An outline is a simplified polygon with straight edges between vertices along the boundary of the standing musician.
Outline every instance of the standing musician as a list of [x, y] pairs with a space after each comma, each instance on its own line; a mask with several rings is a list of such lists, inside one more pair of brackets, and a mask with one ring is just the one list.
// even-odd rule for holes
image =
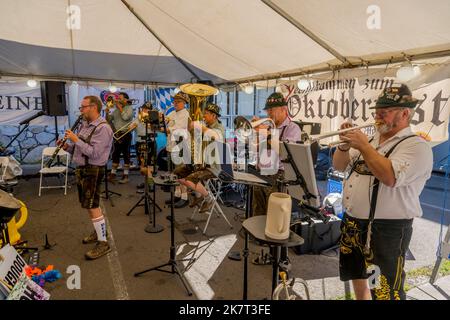
[[[106, 236], [106, 223], [101, 209], [99, 206], [101, 181], [104, 175], [104, 167], [108, 160], [113, 138], [113, 132], [107, 121], [100, 116], [102, 108], [101, 100], [95, 96], [85, 96], [81, 103], [80, 110], [84, 119], [78, 134], [76, 134], [70, 130], [66, 130], [65, 137], [72, 143], [65, 143], [62, 148], [73, 155], [73, 160], [77, 166], [76, 171], [77, 184], [79, 199], [81, 206], [87, 210], [94, 226], [95, 231], [89, 236], [82, 240], [82, 244], [96, 243], [95, 247], [87, 252], [85, 255], [87, 259], [96, 259], [106, 254], [111, 251]], [[62, 143], [58, 140], [58, 144]]]
[[[112, 169], [108, 179], [115, 184], [117, 171], [120, 161], [120, 156], [123, 155], [124, 161], [124, 167], [123, 176], [119, 183], [128, 183], [128, 179], [130, 163], [130, 151], [132, 136], [132, 132], [130, 131], [119, 140], [114, 140], [114, 147], [112, 157]], [[117, 130], [125, 126], [133, 120], [133, 109], [126, 92], [119, 93], [119, 99], [115, 103], [116, 108], [110, 115], [107, 109], [106, 119], [113, 125], [113, 127]]]
[[[168, 159], [171, 155], [171, 152], [174, 151], [179, 136], [183, 135], [183, 131], [188, 132], [189, 113], [186, 108], [186, 104], [190, 103], [188, 95], [182, 92], [178, 92], [173, 98], [175, 111], [173, 111], [168, 115], [166, 119], [167, 123], [167, 135], [168, 133], [167, 149]], [[187, 187], [183, 185], [179, 185], [175, 190], [175, 201], [174, 208], [180, 208], [185, 207], [188, 203], [188, 196]], [[166, 201], [166, 205], [170, 203], [170, 199]]]
[[[407, 298], [404, 289], [405, 274], [404, 270], [405, 256], [412, 234], [413, 218], [422, 216], [419, 196], [431, 174], [433, 161], [431, 148], [428, 143], [411, 131], [410, 124], [414, 109], [418, 101], [412, 97], [411, 92], [405, 84], [395, 84], [390, 88], [383, 90], [375, 104], [371, 109], [375, 109], [376, 135], [370, 140], [359, 130], [353, 130], [340, 135], [341, 140], [347, 143], [338, 147], [333, 157], [333, 167], [341, 171], [346, 170], [349, 174], [344, 184], [343, 201], [346, 212], [341, 225], [340, 254], [340, 280], [345, 281], [352, 280], [354, 291], [357, 299], [398, 300]], [[368, 276], [375, 270], [375, 281], [369, 289]], [[343, 123], [340, 128], [350, 128], [351, 124]], [[369, 267], [374, 269], [368, 272]]]
[[[184, 165], [176, 168], [174, 172], [180, 179], [178, 180], [180, 184], [185, 186], [194, 191], [196, 195], [192, 197], [192, 202], [190, 206], [193, 207], [202, 204], [199, 211], [201, 214], [209, 211], [213, 205], [213, 201], [205, 187], [201, 182], [216, 177], [210, 170], [209, 171], [207, 166], [199, 170], [195, 170], [193, 165]], [[207, 105], [203, 114], [204, 121], [206, 125], [202, 125], [201, 129], [203, 136], [203, 141], [223, 141], [224, 137], [224, 128], [219, 120], [221, 108], [215, 104], [211, 103]], [[191, 122], [191, 127], [194, 125]], [[191, 137], [192, 140], [195, 137]]]
[[[279, 141], [299, 141], [301, 137], [301, 129], [296, 123], [292, 122], [288, 115], [287, 102], [281, 93], [277, 92], [273, 93], [267, 98], [264, 110], [267, 112], [268, 117], [274, 121], [276, 127], [279, 131]], [[278, 191], [278, 185], [277, 180], [282, 179], [284, 175], [284, 167], [279, 158], [278, 171], [277, 173], [267, 177], [270, 181], [271, 187], [253, 186], [253, 202], [252, 200], [253, 215], [266, 215], [268, 200], [271, 193]], [[263, 257], [267, 257], [267, 255], [261, 255], [252, 262], [255, 264], [269, 264], [271, 263], [270, 259], [263, 259]], [[287, 249], [281, 252], [281, 260], [287, 263]], [[267, 125], [261, 125], [255, 128], [259, 133], [262, 129], [267, 129]], [[279, 154], [279, 149], [275, 151]], [[275, 164], [270, 165], [275, 166]]]
[[[145, 162], [145, 154], [146, 152], [148, 157], [152, 154], [152, 150], [147, 150], [147, 144], [146, 127], [148, 124], [142, 121], [139, 121], [136, 130], [137, 135], [136, 144], [136, 148], [138, 163], [140, 167], [140, 171], [142, 175], [146, 175], [147, 165]], [[145, 103], [141, 108], [141, 112], [148, 113], [152, 107], [149, 103]]]

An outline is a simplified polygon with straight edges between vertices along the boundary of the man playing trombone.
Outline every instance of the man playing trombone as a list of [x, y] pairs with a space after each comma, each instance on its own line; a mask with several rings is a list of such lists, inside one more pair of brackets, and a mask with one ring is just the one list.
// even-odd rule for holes
[[[121, 135], [120, 139], [114, 141], [114, 145], [112, 157], [112, 169], [108, 178], [111, 182], [115, 183], [117, 171], [120, 161], [120, 156], [123, 155], [124, 161], [124, 165], [123, 176], [119, 183], [127, 183], [128, 179], [130, 163], [130, 149], [132, 137], [131, 130], [125, 134]], [[123, 92], [119, 93], [119, 98], [115, 103], [116, 109], [110, 114], [107, 108], [106, 118], [108, 122], [112, 124], [115, 129], [119, 130], [126, 127], [133, 119], [133, 109], [127, 93]], [[120, 134], [120, 133], [115, 133], [115, 135]]]
[[[347, 131], [339, 136], [345, 144], [339, 145], [333, 157], [333, 165], [337, 170], [349, 172], [344, 184], [343, 203], [346, 211], [341, 226], [340, 253], [340, 280], [345, 281], [352, 280], [354, 291], [357, 299], [398, 300], [407, 298], [404, 289], [405, 274], [404, 270], [405, 256], [411, 239], [413, 218], [422, 216], [419, 196], [431, 174], [433, 161], [431, 148], [428, 143], [411, 131], [410, 124], [414, 109], [418, 101], [412, 97], [411, 92], [405, 84], [395, 84], [390, 88], [385, 89], [371, 109], [375, 109], [376, 133], [371, 140], [359, 130]], [[350, 128], [351, 124], [343, 123], [341, 129]]]

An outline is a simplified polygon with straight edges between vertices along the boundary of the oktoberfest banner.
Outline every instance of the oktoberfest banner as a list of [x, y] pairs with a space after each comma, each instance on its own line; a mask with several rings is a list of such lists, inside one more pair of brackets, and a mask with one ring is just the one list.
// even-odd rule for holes
[[[314, 122], [321, 123], [321, 134], [338, 130], [341, 123], [350, 121], [355, 125], [374, 123], [374, 109], [368, 109], [375, 106], [377, 98], [383, 89], [391, 86], [398, 82], [392, 77], [349, 77], [335, 80], [318, 80], [310, 81], [309, 88], [300, 91], [295, 83], [281, 85], [281, 90], [288, 102], [288, 109], [290, 117], [294, 120], [300, 120], [306, 122]], [[411, 123], [413, 131], [436, 144], [448, 140], [448, 130], [449, 108], [448, 103], [450, 96], [450, 78], [440, 79], [438, 81], [408, 84], [412, 90], [413, 96], [419, 100]], [[324, 140], [325, 143], [332, 140]]]

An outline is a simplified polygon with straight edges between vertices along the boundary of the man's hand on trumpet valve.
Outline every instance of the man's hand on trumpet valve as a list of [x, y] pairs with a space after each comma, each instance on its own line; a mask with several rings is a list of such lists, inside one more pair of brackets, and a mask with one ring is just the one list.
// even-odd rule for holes
[[368, 146], [370, 146], [367, 135], [365, 134], [360, 130], [352, 130], [340, 135], [341, 142], [342, 141], [347, 143], [343, 146], [348, 146], [352, 148], [354, 148], [361, 151], [363, 149]]

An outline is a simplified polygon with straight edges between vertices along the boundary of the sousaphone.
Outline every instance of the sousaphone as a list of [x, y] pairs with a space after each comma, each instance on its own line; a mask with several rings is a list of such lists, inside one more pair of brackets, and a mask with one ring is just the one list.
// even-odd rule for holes
[[[189, 107], [189, 117], [190, 115], [189, 124], [194, 121], [194, 126], [199, 123], [203, 121], [203, 113], [208, 97], [214, 95], [218, 92], [217, 88], [205, 84], [195, 83], [189, 83], [180, 86], [180, 90], [184, 93], [188, 95], [190, 100]], [[202, 136], [198, 134], [194, 135], [193, 130], [191, 133], [191, 163], [194, 165], [203, 165], [203, 159]]]

